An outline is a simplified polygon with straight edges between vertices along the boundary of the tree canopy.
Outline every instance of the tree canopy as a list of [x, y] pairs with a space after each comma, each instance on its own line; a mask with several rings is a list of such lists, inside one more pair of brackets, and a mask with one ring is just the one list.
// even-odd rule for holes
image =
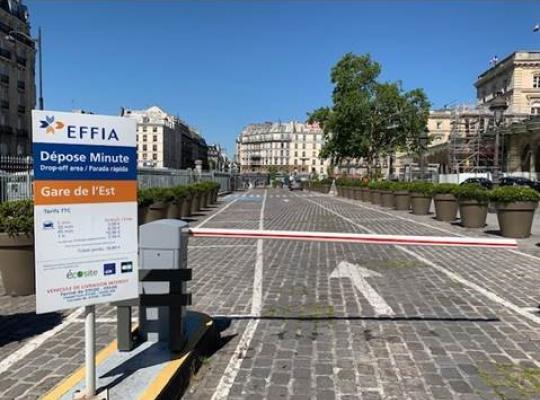
[[320, 158], [331, 158], [335, 163], [345, 158], [364, 158], [370, 165], [375, 157], [387, 155], [398, 150], [418, 151], [420, 147], [419, 135], [426, 130], [430, 104], [423, 90], [418, 88], [410, 91], [404, 91], [400, 82], [380, 82], [381, 65], [371, 59], [369, 55], [355, 55], [349, 52], [331, 69], [331, 81], [334, 86], [331, 107], [321, 107], [308, 114], [308, 123], [318, 122], [324, 131], [325, 143], [320, 154]]

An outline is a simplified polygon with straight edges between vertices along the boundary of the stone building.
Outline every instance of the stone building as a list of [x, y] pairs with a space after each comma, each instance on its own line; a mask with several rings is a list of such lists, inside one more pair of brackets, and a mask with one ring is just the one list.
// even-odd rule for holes
[[27, 8], [20, 0], [0, 0], [0, 155], [22, 156], [31, 155], [31, 111], [35, 106], [36, 95], [35, 80], [35, 58], [36, 50], [35, 42], [30, 39], [30, 26]]
[[210, 170], [219, 171], [225, 171], [229, 166], [229, 160], [224, 148], [218, 144], [213, 144], [208, 146], [208, 161]]
[[277, 172], [290, 173], [316, 173], [320, 175], [326, 175], [330, 161], [318, 159], [323, 142], [323, 132], [318, 124], [307, 124], [294, 121], [289, 122], [268, 122], [252, 124], [245, 127], [237, 139], [236, 144], [236, 159], [240, 166], [240, 172], [268, 172], [270, 168]]
[[137, 142], [138, 166], [178, 169], [195, 168], [195, 160], [202, 160], [203, 169], [208, 169], [208, 149], [205, 141], [199, 133], [179, 118], [166, 112], [157, 106], [153, 106], [145, 110], [137, 110], [123, 109], [121, 115], [130, 118], [135, 118], [137, 122]]
[[508, 119], [513, 121], [527, 118], [531, 115], [540, 115], [540, 51], [516, 51], [494, 65], [480, 75], [474, 85], [477, 92], [477, 101], [478, 105], [485, 105], [489, 106], [490, 102], [498, 92], [502, 93], [509, 107], [506, 113]]

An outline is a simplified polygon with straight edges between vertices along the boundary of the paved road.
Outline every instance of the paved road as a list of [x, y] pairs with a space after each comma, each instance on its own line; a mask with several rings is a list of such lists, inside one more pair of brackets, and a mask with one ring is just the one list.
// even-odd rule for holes
[[[233, 239], [197, 239], [192, 241], [189, 260], [194, 272], [195, 307], [210, 314], [230, 316], [233, 324], [225, 333], [224, 346], [204, 364], [186, 398], [193, 399], [444, 399], [540, 399], [540, 317], [533, 309], [540, 301], [538, 290], [540, 280], [539, 259], [529, 254], [500, 249], [429, 248]], [[428, 217], [419, 217], [313, 193], [292, 193], [280, 190], [256, 191], [228, 196], [228, 207], [206, 223], [204, 227], [286, 229], [317, 231], [435, 235], [483, 234], [436, 222]], [[390, 309], [390, 316], [378, 301], [382, 300]]]
[[[500, 249], [428, 248], [242, 239], [195, 238], [190, 241], [188, 262], [195, 276], [189, 288], [193, 294], [194, 309], [230, 319], [232, 325], [223, 332], [222, 347], [203, 364], [185, 398], [192, 399], [502, 399], [540, 399], [540, 317], [533, 308], [539, 304], [540, 259], [530, 254]], [[427, 235], [485, 235], [480, 231], [468, 230], [422, 217], [313, 193], [258, 189], [227, 196], [220, 206], [191, 224], [205, 227], [296, 230]], [[0, 400], [37, 398], [82, 362], [82, 319], [76, 314], [51, 314], [39, 320], [33, 313], [33, 297], [12, 299], [0, 296]], [[98, 348], [114, 338], [113, 309], [102, 305], [98, 312]], [[53, 329], [59, 332], [51, 337], [44, 336]]]

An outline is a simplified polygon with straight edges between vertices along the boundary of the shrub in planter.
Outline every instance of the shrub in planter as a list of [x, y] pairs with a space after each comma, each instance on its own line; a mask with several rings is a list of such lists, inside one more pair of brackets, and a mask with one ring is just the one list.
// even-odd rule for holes
[[177, 219], [179, 216], [179, 206], [174, 188], [163, 188], [163, 196], [165, 200], [166, 206], [166, 218], [171, 219]]
[[184, 218], [189, 217], [189, 214], [191, 206], [191, 198], [190, 194], [186, 185], [179, 185], [172, 189], [175, 197], [177, 209], [177, 218]]
[[380, 182], [376, 181], [373, 181], [369, 182], [368, 186], [370, 190], [370, 200], [372, 204], [376, 204], [379, 205], [382, 203], [381, 192], [379, 188], [380, 184]]
[[454, 193], [458, 201], [461, 221], [462, 226], [472, 228], [480, 228], [486, 225], [485, 224], [488, 210], [489, 198], [489, 194], [488, 190], [477, 184], [466, 184], [458, 186]]
[[499, 225], [502, 237], [523, 238], [530, 236], [532, 224], [536, 208], [540, 199], [540, 194], [534, 190], [528, 187], [516, 186], [507, 186], [494, 189], [490, 194], [490, 199], [495, 205]]
[[153, 201], [151, 194], [147, 189], [139, 189], [138, 192], [138, 224], [140, 225], [144, 223], [146, 216], [149, 207]]
[[386, 208], [393, 208], [394, 206], [394, 194], [392, 190], [393, 185], [394, 183], [393, 182], [385, 181], [381, 181], [379, 185], [379, 189], [381, 190], [381, 205]]
[[167, 217], [168, 206], [167, 202], [171, 195], [166, 189], [162, 188], [151, 188], [147, 189], [148, 193], [152, 200], [152, 201], [148, 208], [144, 221], [144, 223], [148, 223], [156, 220], [163, 219]]
[[392, 184], [392, 189], [394, 196], [394, 208], [397, 210], [410, 210], [410, 201], [409, 184], [405, 182], [396, 182]]
[[458, 184], [446, 183], [434, 185], [434, 195], [433, 197], [435, 208], [436, 219], [443, 221], [454, 221], [457, 217], [458, 205], [457, 200], [454, 194], [455, 190], [458, 188]]
[[35, 294], [34, 240], [33, 235], [33, 205], [32, 201], [26, 200], [6, 202], [0, 204], [0, 274], [6, 294], [14, 296], [20, 296]]
[[189, 186], [192, 193], [192, 203], [191, 214], [194, 214], [201, 210], [200, 209], [204, 207], [204, 189], [199, 185], [201, 184], [193, 184]]
[[411, 204], [412, 214], [419, 215], [428, 215], [430, 208], [434, 185], [429, 182], [418, 181], [420, 182], [414, 182], [409, 184], [409, 189], [411, 200]]

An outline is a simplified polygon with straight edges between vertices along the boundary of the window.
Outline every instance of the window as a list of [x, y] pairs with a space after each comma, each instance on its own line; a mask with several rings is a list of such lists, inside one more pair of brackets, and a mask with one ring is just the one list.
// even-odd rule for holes
[[147, 150], [147, 145], [145, 144], [144, 143], [142, 147], [144, 152], [145, 151]]
[[156, 138], [158, 138], [157, 135], [153, 135], [153, 141], [156, 142], [157, 142], [158, 139]]
[[540, 88], [540, 74], [533, 76], [533, 88]]
[[437, 122], [436, 125], [436, 129], [441, 129], [442, 125], [442, 122]]
[[143, 132], [147, 132], [147, 127], [145, 126], [142, 128]]
[[154, 144], [153, 147], [153, 151], [157, 151], [158, 150], [157, 145]]
[[157, 160], [157, 154], [153, 154], [153, 158], [152, 156], [153, 160]]
[[153, 132], [157, 132], [157, 127], [153, 127]]
[[142, 135], [144, 143], [145, 142], [147, 141], [147, 135]]
[[531, 114], [534, 115], [540, 115], [540, 102], [536, 102], [532, 104], [531, 109]]
[[298, 157], [298, 153], [296, 150], [294, 153], [295, 158], [296, 157]]

